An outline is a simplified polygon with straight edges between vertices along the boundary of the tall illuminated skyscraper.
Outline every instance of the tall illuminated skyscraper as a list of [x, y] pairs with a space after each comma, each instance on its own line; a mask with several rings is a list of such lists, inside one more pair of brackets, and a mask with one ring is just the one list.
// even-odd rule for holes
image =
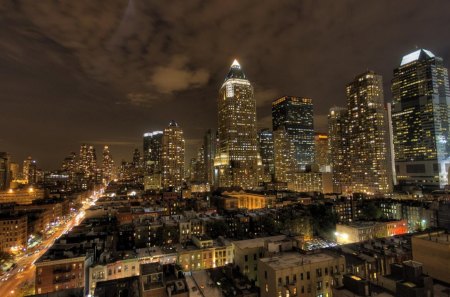
[[162, 169], [162, 186], [165, 188], [172, 188], [177, 191], [180, 190], [183, 184], [184, 174], [185, 150], [185, 141], [182, 130], [175, 121], [171, 121], [168, 127], [164, 129], [162, 141], [162, 155], [161, 159]]
[[274, 162], [274, 143], [273, 132], [268, 129], [263, 129], [258, 132], [259, 152], [261, 157], [262, 165], [262, 172], [263, 176], [262, 178], [264, 182], [271, 182], [274, 176], [275, 171]]
[[112, 180], [114, 165], [114, 161], [110, 152], [109, 147], [105, 145], [103, 149], [102, 157], [103, 155], [102, 164], [103, 178], [105, 183], [107, 183]]
[[256, 103], [253, 93], [253, 88], [250, 82], [247, 78], [237, 60], [234, 60], [227, 76], [219, 91], [218, 102], [218, 131], [219, 143], [215, 160], [215, 173], [217, 177], [219, 187], [227, 187], [236, 186], [245, 189], [250, 189], [258, 186], [258, 178], [261, 166], [258, 151], [256, 119]]
[[289, 183], [293, 182], [293, 178], [294, 174], [297, 170], [296, 148], [284, 127], [282, 126], [277, 130], [273, 132], [274, 152], [274, 167], [275, 181]]
[[328, 139], [328, 134], [326, 133], [316, 133], [315, 136], [315, 164], [317, 164], [321, 172], [329, 172], [330, 168], [329, 154]]
[[161, 170], [161, 158], [163, 131], [152, 131], [154, 132], [144, 133], [143, 138], [143, 148], [144, 166], [147, 173], [150, 174], [159, 173]]
[[330, 109], [328, 116], [328, 138], [331, 166], [332, 167], [333, 191], [337, 193], [347, 193], [350, 181], [350, 161], [348, 157], [348, 151], [349, 147], [348, 140], [348, 116], [347, 109], [343, 107], [339, 107], [335, 106]]
[[216, 152], [218, 143], [217, 132], [210, 129], [205, 133], [204, 140], [204, 156], [205, 160], [204, 162], [206, 173], [207, 182], [211, 185], [216, 185], [216, 181], [214, 177], [214, 159], [216, 155]]
[[282, 127], [284, 127], [291, 140], [295, 146], [297, 164], [299, 169], [305, 169], [306, 165], [314, 163], [314, 137], [313, 110], [312, 99], [308, 98], [295, 97], [291, 96], [285, 96], [273, 101], [272, 106], [272, 117], [273, 131], [275, 131]]
[[35, 184], [36, 182], [37, 176], [36, 178], [37, 171], [37, 167], [36, 160], [33, 160], [31, 156], [27, 157], [23, 162], [23, 171], [22, 169], [23, 175], [23, 179], [27, 181], [25, 182], [28, 184]]
[[95, 180], [97, 175], [97, 163], [96, 152], [94, 146], [85, 144], [81, 144], [80, 149], [80, 151], [78, 163], [78, 172], [81, 172], [86, 179]]
[[386, 124], [386, 112], [384, 108], [384, 98], [382, 81], [382, 77], [371, 71], [356, 76], [353, 81], [348, 84], [346, 88], [348, 115], [348, 126], [349, 150], [351, 186], [352, 192], [356, 193], [379, 194], [384, 194], [392, 191], [391, 169], [389, 161]]
[[448, 183], [448, 172], [450, 148], [449, 135], [449, 119], [450, 97], [448, 71], [443, 65], [443, 60], [427, 50], [419, 49], [403, 57], [400, 66], [394, 70], [394, 77], [392, 81], [393, 105], [392, 118], [394, 146], [397, 181], [401, 184], [421, 186], [432, 188], [441, 188]]

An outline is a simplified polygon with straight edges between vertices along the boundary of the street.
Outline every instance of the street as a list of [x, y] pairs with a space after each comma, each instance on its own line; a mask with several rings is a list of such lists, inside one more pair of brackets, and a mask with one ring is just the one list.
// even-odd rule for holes
[[[85, 210], [90, 207], [90, 203], [83, 203], [83, 205], [76, 215], [75, 215], [65, 224], [60, 225], [52, 235], [41, 243], [35, 253], [27, 256], [26, 254], [18, 258], [15, 268], [2, 276], [2, 278], [9, 276], [7, 280], [3, 281], [0, 281], [0, 296], [5, 297], [20, 296], [24, 293], [22, 288], [33, 286], [32, 292], [34, 292], [34, 285], [35, 269], [34, 262], [46, 252], [60, 236], [69, 231], [83, 220], [85, 214]], [[98, 197], [98, 195], [93, 195], [89, 198], [95, 201]], [[27, 295], [31, 294], [28, 290]]]

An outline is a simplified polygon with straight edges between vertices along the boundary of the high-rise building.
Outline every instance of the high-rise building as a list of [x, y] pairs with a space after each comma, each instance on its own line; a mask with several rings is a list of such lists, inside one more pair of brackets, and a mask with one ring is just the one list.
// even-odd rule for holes
[[274, 173], [276, 182], [283, 182], [288, 183], [292, 182], [293, 178], [293, 174], [297, 171], [297, 167], [296, 150], [295, 145], [292, 141], [284, 127], [283, 126], [274, 132], [273, 130], [274, 156]]
[[348, 151], [349, 147], [348, 140], [348, 118], [347, 109], [343, 107], [339, 107], [335, 106], [330, 109], [328, 116], [328, 141], [330, 156], [330, 161], [333, 175], [333, 184], [334, 192], [339, 193], [346, 193], [350, 182], [350, 163], [348, 157]]
[[23, 161], [23, 178], [26, 182], [28, 184], [34, 184], [36, 183], [37, 175], [37, 166], [36, 161], [35, 159], [34, 161], [30, 155], [28, 158]]
[[143, 149], [144, 165], [145, 169], [148, 174], [159, 173], [161, 170], [161, 155], [162, 145], [163, 131], [152, 131], [154, 132], [145, 133], [143, 139]]
[[75, 182], [76, 184], [76, 175], [78, 170], [77, 165], [76, 157], [77, 159], [77, 157], [75, 152], [71, 152], [63, 161], [62, 163], [61, 170], [67, 172], [69, 176], [70, 183], [74, 184]]
[[449, 119], [450, 97], [448, 71], [444, 66], [442, 58], [436, 56], [430, 51], [423, 49], [419, 49], [403, 57], [399, 67], [394, 70], [394, 77], [392, 81], [393, 107], [392, 115], [396, 173], [399, 184], [421, 186], [431, 188], [441, 188], [448, 183], [448, 172], [450, 148], [449, 135]]
[[197, 155], [197, 157], [192, 159], [191, 161], [190, 176], [190, 181], [195, 182], [199, 182], [203, 183], [207, 182], [207, 172], [205, 164], [205, 148], [203, 144], [198, 150]]
[[315, 164], [317, 164], [321, 172], [330, 172], [331, 168], [330, 163], [329, 153], [328, 140], [328, 134], [326, 133], [316, 133], [315, 136]]
[[10, 169], [9, 171], [10, 163], [10, 156], [8, 153], [4, 152], [0, 152], [0, 190], [6, 190], [9, 188], [10, 184]]
[[272, 182], [275, 172], [274, 157], [274, 145], [273, 132], [268, 129], [261, 129], [258, 134], [259, 152], [261, 157], [262, 165], [262, 180], [265, 182]]
[[83, 144], [81, 144], [80, 149], [80, 151], [78, 163], [78, 172], [82, 173], [85, 179], [88, 179], [92, 181], [95, 181], [97, 174], [97, 161], [95, 147], [91, 145]]
[[135, 148], [134, 153], [133, 151], [133, 155], [132, 166], [136, 169], [141, 168], [141, 157], [140, 152], [138, 148]]
[[168, 127], [164, 129], [162, 143], [162, 156], [161, 160], [162, 166], [162, 186], [165, 188], [172, 188], [176, 191], [180, 189], [183, 183], [184, 175], [185, 149], [185, 141], [182, 130], [175, 121], [171, 121]]
[[306, 166], [314, 163], [314, 138], [313, 109], [312, 99], [308, 98], [295, 97], [291, 96], [285, 96], [273, 101], [272, 106], [272, 117], [273, 131], [275, 131], [282, 127], [284, 127], [291, 140], [295, 146], [296, 152], [296, 158], [299, 169], [305, 169]]
[[217, 177], [219, 187], [229, 187], [233, 186], [240, 187], [244, 189], [250, 189], [257, 186], [261, 166], [258, 151], [256, 117], [256, 102], [253, 93], [253, 88], [250, 82], [247, 78], [238, 62], [234, 60], [227, 76], [219, 91], [218, 102], [218, 131], [219, 143], [215, 159], [215, 173]]
[[381, 76], [371, 71], [369, 71], [357, 76], [352, 82], [347, 85], [346, 89], [348, 113], [348, 128], [350, 169], [351, 187], [351, 191], [355, 193], [365, 193], [370, 195], [377, 194], [384, 194], [392, 191], [392, 184], [388, 155], [388, 146], [386, 133], [387, 121], [384, 106], [384, 98], [382, 80]]
[[103, 157], [102, 162], [102, 170], [104, 183], [108, 183], [112, 179], [113, 175], [114, 165], [114, 161], [110, 152], [109, 148], [106, 144], [103, 149], [102, 156]]
[[11, 181], [14, 180], [16, 180], [20, 178], [20, 167], [18, 163], [14, 162], [10, 162], [10, 167]]
[[205, 133], [204, 140], [204, 155], [205, 161], [204, 161], [206, 173], [207, 182], [211, 185], [216, 185], [216, 182], [214, 178], [214, 160], [216, 153], [218, 141], [217, 134], [217, 132], [210, 129]]

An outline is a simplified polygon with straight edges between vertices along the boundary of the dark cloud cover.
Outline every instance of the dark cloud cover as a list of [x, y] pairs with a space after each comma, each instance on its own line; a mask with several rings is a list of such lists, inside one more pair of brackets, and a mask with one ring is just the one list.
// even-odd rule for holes
[[131, 158], [132, 147], [141, 147], [142, 132], [164, 128], [171, 119], [176, 119], [185, 131], [190, 157], [207, 127], [216, 127], [216, 94], [231, 62], [236, 56], [254, 85], [260, 127], [270, 126], [270, 103], [274, 98], [286, 94], [310, 97], [314, 99], [317, 130], [326, 130], [326, 113], [331, 106], [345, 104], [344, 86], [356, 75], [370, 68], [384, 76], [386, 101], [390, 99], [389, 85], [393, 68], [398, 65], [402, 56], [418, 46], [429, 49], [444, 59], [448, 67], [450, 59], [450, 0], [426, 1], [406, 0], [358, 1], [354, 0], [326, 1], [303, 0], [281, 1], [255, 0], [244, 1], [200, 0], [178, 1], [111, 0], [97, 1], [90, 0], [62, 1], [45, 0], [9, 1], [0, 1], [0, 80], [1, 124], [0, 151], [9, 151], [17, 162], [32, 154], [45, 168], [56, 168], [69, 152], [78, 149], [80, 143], [110, 144], [117, 161]]

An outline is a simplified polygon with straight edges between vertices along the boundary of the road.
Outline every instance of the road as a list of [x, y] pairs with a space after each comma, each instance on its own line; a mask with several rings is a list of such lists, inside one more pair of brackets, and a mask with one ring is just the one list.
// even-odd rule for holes
[[[36, 253], [29, 255], [30, 256], [25, 255], [17, 259], [16, 266], [13, 270], [8, 273], [9, 277], [6, 281], [0, 281], [0, 297], [6, 297], [21, 296], [21, 288], [27, 284], [34, 285], [35, 269], [34, 262], [47, 251], [59, 237], [65, 233], [70, 231], [73, 227], [78, 225], [83, 219], [85, 214], [85, 210], [91, 205], [89, 203], [85, 203], [75, 216], [66, 223], [57, 228], [55, 233], [41, 243], [38, 248]], [[90, 198], [96, 201], [99, 197], [93, 194]]]

